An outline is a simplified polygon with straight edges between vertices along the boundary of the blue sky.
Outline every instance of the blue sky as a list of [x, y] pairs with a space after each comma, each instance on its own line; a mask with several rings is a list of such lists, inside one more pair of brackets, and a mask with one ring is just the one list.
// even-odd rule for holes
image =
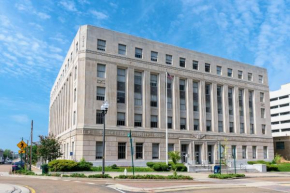
[[48, 128], [49, 104], [49, 93], [68, 48], [80, 25], [88, 24], [106, 28], [206, 53], [267, 68], [269, 73], [270, 89], [274, 90], [279, 89], [280, 85], [290, 82], [290, 0], [261, 1], [249, 0], [221, 0], [217, 1], [207, 0], [161, 0], [152, 1], [148, 0], [134, 1], [124, 0], [120, 1], [108, 0], [91, 1], [87, 0], [61, 0], [57, 1], [43, 0], [24, 0], [18, 1], [10, 0], [8, 1], [0, 1], [0, 132], [0, 148], [17, 150], [16, 145], [22, 137], [29, 139], [30, 125], [31, 118], [35, 123], [34, 141], [38, 139], [38, 135], [47, 134]]

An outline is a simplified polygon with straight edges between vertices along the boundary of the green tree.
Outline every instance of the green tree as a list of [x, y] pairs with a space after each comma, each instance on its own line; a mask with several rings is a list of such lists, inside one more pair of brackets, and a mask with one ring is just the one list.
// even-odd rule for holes
[[40, 144], [38, 147], [38, 156], [42, 157], [43, 159], [44, 160], [48, 160], [50, 163], [50, 161], [58, 158], [62, 156], [62, 154], [60, 149], [61, 145], [58, 138], [57, 139], [54, 135], [50, 134], [49, 136], [43, 136], [41, 135], [39, 136], [40, 140]]
[[[38, 151], [37, 153], [38, 150], [37, 145], [32, 145], [32, 164], [36, 164], [36, 163], [38, 160]], [[28, 146], [27, 150], [27, 154], [30, 160], [30, 146]]]
[[177, 176], [177, 171], [176, 173], [177, 168], [176, 165], [178, 161], [180, 161], [181, 158], [180, 153], [181, 152], [175, 151], [170, 151], [172, 152], [168, 152], [168, 154], [173, 163], [172, 168], [174, 171], [174, 176]]
[[4, 160], [5, 162], [7, 158], [12, 159], [13, 158], [12, 153], [12, 151], [8, 149], [5, 149], [3, 153]]

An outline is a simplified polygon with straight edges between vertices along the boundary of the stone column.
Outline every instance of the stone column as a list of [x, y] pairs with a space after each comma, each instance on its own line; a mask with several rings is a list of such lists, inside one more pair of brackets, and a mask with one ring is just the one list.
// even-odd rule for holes
[[172, 97], [173, 109], [172, 107], [173, 113], [173, 129], [176, 130], [180, 130], [180, 105], [179, 82], [179, 77], [175, 76], [174, 77], [173, 82]]
[[165, 94], [166, 85], [165, 87], [166, 81], [166, 74], [162, 73], [163, 74], [159, 74], [159, 78], [158, 93], [158, 111], [159, 117], [158, 115], [159, 123], [159, 128], [161, 129], [165, 129], [166, 127], [166, 111], [165, 113], [166, 105], [166, 92]]
[[187, 130], [193, 131], [193, 119], [194, 121], [193, 114], [193, 80], [191, 79], [187, 79], [186, 97], [186, 105], [187, 113], [187, 117], [186, 122], [187, 120], [186, 126], [187, 124]]
[[143, 124], [145, 128], [150, 128], [151, 111], [150, 104], [150, 72], [148, 71], [144, 71], [143, 85], [142, 89], [143, 99], [143, 118], [145, 124]]
[[109, 105], [110, 105], [106, 116], [106, 123], [108, 127], [111, 126], [115, 127], [117, 123], [117, 79], [117, 66], [112, 64], [107, 64], [106, 67], [106, 94]]
[[208, 158], [207, 154], [208, 156], [207, 142], [206, 140], [203, 144], [203, 148], [201, 149], [203, 149], [202, 153], [203, 157], [203, 164], [208, 164]]
[[199, 109], [200, 121], [199, 119], [200, 127], [200, 131], [205, 132], [206, 132], [206, 108], [205, 91], [205, 81], [200, 81], [199, 84]]
[[191, 150], [192, 154], [191, 156], [192, 164], [193, 165], [195, 165], [195, 143], [193, 140], [191, 143], [192, 150], [191, 148], [192, 152]]
[[216, 83], [212, 83], [211, 94], [211, 109], [212, 125], [212, 131], [214, 132], [218, 132], [218, 117], [217, 104], [216, 100], [217, 102], [217, 85]]
[[228, 85], [223, 85], [223, 119], [224, 131], [225, 133], [229, 133], [229, 110], [228, 95]]
[[[260, 100], [260, 92], [256, 91], [254, 91], [253, 102], [253, 121], [255, 133], [255, 135], [262, 135], [262, 128], [261, 123], [259, 126], [257, 121], [258, 117], [258, 113], [257, 112], [259, 108], [256, 107], [260, 105], [256, 105], [260, 103], [262, 105], [266, 103], [261, 103]], [[268, 100], [269, 102], [269, 99], [266, 99], [266, 92], [264, 92], [264, 101]], [[269, 115], [270, 117], [270, 114]], [[267, 134], [267, 131], [266, 132]]]
[[249, 108], [249, 91], [248, 89], [244, 89], [244, 122], [245, 132], [246, 134], [250, 134], [250, 123]]
[[134, 69], [130, 67], [127, 70], [126, 90], [126, 125], [129, 127], [134, 127]]
[[235, 133], [239, 134], [240, 132], [240, 122], [239, 107], [239, 88], [235, 86], [233, 89], [233, 101], [234, 117], [234, 125]]

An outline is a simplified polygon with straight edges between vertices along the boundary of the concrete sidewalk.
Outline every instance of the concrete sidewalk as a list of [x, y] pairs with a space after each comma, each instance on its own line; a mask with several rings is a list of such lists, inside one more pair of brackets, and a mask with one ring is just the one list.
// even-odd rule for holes
[[25, 187], [12, 184], [1, 184], [0, 182], [0, 193], [30, 193], [30, 190], [29, 189]]

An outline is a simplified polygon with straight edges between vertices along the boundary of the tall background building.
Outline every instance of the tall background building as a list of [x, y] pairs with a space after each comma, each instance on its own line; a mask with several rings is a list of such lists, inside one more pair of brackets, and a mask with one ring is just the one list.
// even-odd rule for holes
[[290, 83], [284, 85], [282, 85], [280, 90], [270, 92], [271, 118], [272, 130], [272, 134], [274, 142], [274, 152], [281, 155], [285, 158], [289, 160], [290, 158]]
[[[51, 91], [49, 131], [59, 137], [62, 143], [63, 158], [79, 160], [83, 158], [97, 165], [101, 165], [102, 151], [102, 138], [103, 120], [101, 112], [101, 106], [106, 99], [110, 105], [106, 118], [106, 164], [129, 165], [131, 159], [129, 139], [126, 134], [132, 130], [135, 165], [146, 165], [146, 161], [164, 161], [166, 157], [165, 130], [167, 125], [169, 133], [168, 147], [170, 151], [181, 151], [182, 161], [192, 165], [211, 164], [218, 160], [218, 143], [222, 144], [223, 159], [232, 160], [232, 151], [236, 151], [236, 157], [238, 164], [251, 160], [262, 159], [273, 160], [273, 142], [271, 134], [268, 79], [266, 69], [237, 62], [129, 35], [91, 26], [85, 25], [79, 29], [73, 41]], [[167, 76], [166, 72], [175, 77], [165, 85]], [[166, 117], [166, 91], [167, 95], [167, 120]]]

